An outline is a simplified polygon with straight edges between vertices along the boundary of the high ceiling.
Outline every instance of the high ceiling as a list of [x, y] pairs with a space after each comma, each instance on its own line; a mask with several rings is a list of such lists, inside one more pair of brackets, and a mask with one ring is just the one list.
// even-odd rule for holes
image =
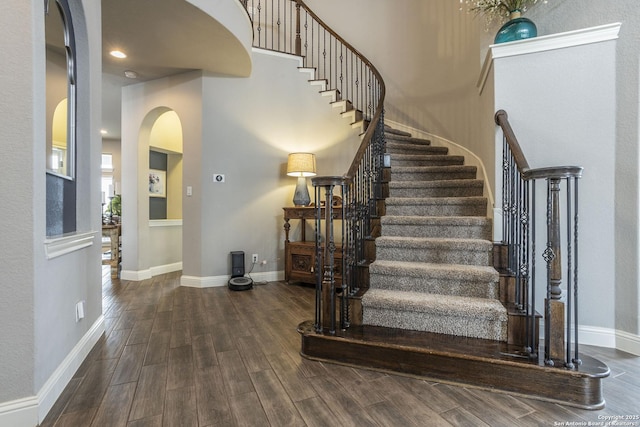
[[[251, 69], [250, 58], [239, 40], [224, 26], [210, 15], [185, 0], [103, 0], [102, 5], [103, 114], [102, 128], [107, 131], [105, 138], [120, 139], [121, 87], [191, 70], [202, 69], [210, 72], [228, 75], [247, 76]], [[116, 49], [126, 53], [126, 59], [117, 59], [108, 53]], [[138, 74], [136, 79], [126, 78], [124, 73], [128, 69]]]

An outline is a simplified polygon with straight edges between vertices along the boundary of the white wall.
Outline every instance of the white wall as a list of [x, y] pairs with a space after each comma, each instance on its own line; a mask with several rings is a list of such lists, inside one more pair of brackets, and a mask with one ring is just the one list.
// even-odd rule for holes
[[[152, 276], [152, 267], [161, 266], [159, 258], [150, 248], [160, 246], [164, 247], [167, 243], [152, 242], [150, 235], [148, 189], [149, 154], [149, 136], [155, 120], [166, 111], [173, 110], [181, 121], [184, 147], [183, 160], [183, 183], [187, 186], [186, 176], [200, 168], [197, 161], [200, 157], [198, 148], [202, 139], [202, 108], [201, 103], [202, 85], [200, 72], [191, 72], [149, 82], [124, 87], [122, 97], [122, 169], [123, 245], [122, 278], [130, 280], [142, 280]], [[183, 224], [199, 222], [183, 210]], [[196, 245], [199, 239], [196, 235], [190, 243]], [[183, 206], [188, 205], [190, 201], [183, 198]], [[171, 259], [172, 264], [181, 260]], [[158, 238], [158, 229], [154, 233]]]
[[[252, 273], [264, 278], [281, 276], [284, 265], [283, 207], [291, 206], [296, 179], [287, 177], [285, 172], [288, 152], [309, 151], [317, 154], [318, 175], [341, 175], [346, 172], [360, 141], [357, 131], [329, 105], [328, 99], [319, 95], [317, 87], [309, 86], [309, 75], [298, 72], [299, 60], [293, 56], [271, 54], [266, 51], [254, 50], [252, 76], [246, 79], [205, 76], [203, 83], [203, 139], [200, 176], [202, 201], [201, 210], [202, 222], [199, 228], [187, 232], [185, 223], [185, 275], [200, 277], [201, 281], [214, 284], [225, 284], [230, 272], [229, 251], [244, 250], [248, 261], [253, 252], [268, 263], [256, 267]], [[188, 232], [202, 235], [201, 270], [188, 270], [186, 262]], [[213, 184], [212, 173], [226, 174], [226, 184]]]
[[615, 202], [609, 208], [614, 211], [615, 237], [615, 267], [611, 274], [615, 274], [615, 282], [607, 287], [615, 297], [615, 320], [618, 345], [627, 348], [634, 347], [636, 352], [640, 350], [640, 203], [640, 51], [640, 17], [637, 0], [617, 0], [613, 2], [604, 2], [596, 0], [567, 0], [560, 2], [549, 2], [545, 7], [532, 10], [530, 16], [538, 25], [540, 33], [547, 34], [618, 22], [622, 23], [615, 62], [616, 82], [615, 122], [616, 132], [614, 140], [605, 142], [615, 154], [615, 176], [610, 183]]
[[317, 15], [369, 59], [380, 72], [386, 84], [385, 118], [391, 121], [402, 123], [410, 127], [427, 131], [471, 148], [480, 143], [477, 138], [478, 97], [475, 88], [481, 65], [479, 60], [480, 38], [484, 22], [460, 10], [460, 2], [453, 0], [405, 0], [399, 1], [377, 0], [309, 0], [305, 1]]
[[[78, 130], [77, 236], [85, 236], [89, 246], [49, 260], [45, 252], [46, 219], [45, 210], [45, 153], [46, 147], [44, 10], [42, 1], [16, 1], [10, 0], [0, 18], [2, 33], [1, 49], [11, 58], [4, 61], [0, 82], [0, 123], [3, 129], [3, 148], [10, 158], [0, 172], [2, 183], [0, 213], [3, 219], [0, 229], [5, 243], [0, 249], [3, 266], [0, 282], [0, 339], [3, 349], [0, 355], [0, 425], [34, 425], [44, 416], [101, 332], [101, 283], [99, 246], [100, 222], [100, 136], [99, 132], [100, 118], [100, 6], [94, 2], [81, 0], [72, 1], [71, 6], [76, 28], [78, 57]], [[76, 323], [75, 304], [81, 300], [86, 301], [85, 318]]]
[[[2, 146], [6, 153], [10, 153], [11, 162], [5, 161], [0, 173], [3, 184], [0, 188], [0, 194], [3, 201], [0, 205], [0, 214], [4, 220], [0, 222], [0, 233], [4, 242], [13, 243], [0, 245], [0, 257], [4, 260], [0, 282], [0, 340], [4, 349], [0, 353], [0, 403], [33, 395], [33, 356], [35, 347], [33, 306], [34, 294], [34, 272], [32, 265], [34, 254], [33, 236], [36, 225], [36, 214], [33, 205], [37, 184], [41, 192], [44, 185], [32, 177], [36, 168], [36, 151], [33, 141], [40, 135], [44, 142], [44, 97], [42, 93], [36, 94], [36, 90], [44, 90], [44, 80], [36, 87], [30, 79], [24, 78], [25, 69], [30, 73], [39, 70], [44, 77], [44, 38], [42, 24], [42, 8], [35, 7], [42, 2], [27, 2], [20, 0], [10, 0], [5, 6], [6, 10], [0, 16], [0, 26], [3, 30], [3, 36], [0, 40], [1, 49], [10, 60], [3, 60], [3, 69], [0, 78], [0, 125], [3, 129]], [[41, 170], [39, 178], [44, 179], [45, 159], [42, 151]], [[43, 104], [34, 112], [36, 95]], [[41, 57], [33, 57], [37, 45]], [[25, 33], [24, 28], [33, 30]], [[35, 116], [40, 113], [42, 118]]]
[[[253, 75], [248, 78], [224, 77], [193, 72], [123, 88], [123, 223], [123, 278], [149, 278], [159, 256], [149, 246], [151, 241], [146, 200], [147, 155], [140, 147], [149, 123], [162, 112], [171, 109], [177, 113], [183, 128], [183, 187], [191, 186], [193, 195], [188, 197], [183, 190], [182, 284], [193, 286], [225, 285], [230, 274], [230, 251], [243, 250], [247, 256], [247, 271], [251, 254], [256, 253], [268, 263], [256, 266], [252, 273], [256, 279], [275, 279], [282, 276], [284, 261], [283, 206], [291, 206], [296, 179], [285, 176], [287, 154], [296, 151], [309, 151], [317, 154], [318, 175], [341, 175], [346, 172], [360, 141], [358, 130], [351, 127], [318, 91], [308, 83], [309, 75], [298, 71], [299, 61], [296, 57], [255, 50], [253, 54]], [[213, 183], [213, 173], [225, 175], [225, 183]], [[137, 212], [133, 212], [130, 207], [137, 199]]]
[[[579, 185], [579, 286], [582, 341], [613, 347], [615, 340], [615, 298], [609, 286], [603, 285], [615, 279], [615, 247], [614, 194], [613, 189], [615, 177], [615, 74], [616, 40], [600, 41], [583, 45], [537, 51], [542, 45], [542, 38], [519, 43], [520, 50], [502, 58], [507, 46], [496, 46], [490, 50], [494, 56], [492, 73], [494, 93], [482, 95], [494, 99], [494, 104], [488, 112], [502, 109], [508, 112], [510, 122], [531, 168], [558, 166], [583, 166], [584, 173]], [[546, 208], [546, 182], [542, 179], [536, 187], [537, 203], [537, 295], [544, 295], [546, 291], [546, 265], [541, 256], [546, 236], [545, 222]], [[496, 151], [501, 154], [494, 159], [495, 181], [501, 186], [502, 176], [502, 133], [498, 132], [496, 139]], [[597, 329], [608, 330], [609, 338], [602, 341]], [[566, 243], [562, 243], [563, 261], [567, 260]], [[496, 195], [496, 206], [501, 207], [501, 195], [499, 190]], [[563, 288], [566, 292], [566, 269], [563, 269]], [[557, 44], [563, 44], [568, 36], [555, 39]], [[485, 165], [490, 166], [491, 159], [485, 159]], [[537, 311], [542, 312], [544, 307], [540, 303]], [[567, 193], [563, 189], [562, 198], [563, 203]], [[566, 242], [564, 234], [561, 241]]]

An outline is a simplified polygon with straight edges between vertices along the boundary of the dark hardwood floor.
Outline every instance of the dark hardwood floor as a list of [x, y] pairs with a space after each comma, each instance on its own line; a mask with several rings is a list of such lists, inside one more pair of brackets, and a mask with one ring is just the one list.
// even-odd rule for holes
[[618, 425], [640, 426], [640, 358], [616, 350], [583, 346], [582, 351], [607, 363], [612, 375], [604, 381], [606, 409], [589, 411], [477, 389], [310, 361], [300, 357], [300, 337], [295, 329], [301, 321], [313, 318], [313, 289], [276, 282], [255, 286], [251, 291], [231, 292], [226, 287], [201, 289], [179, 287], [179, 273], [165, 275], [141, 282], [111, 280], [106, 268], [103, 277], [103, 307], [106, 331], [54, 405], [42, 426], [407, 426], [529, 426], [606, 425], [607, 417], [621, 417]]

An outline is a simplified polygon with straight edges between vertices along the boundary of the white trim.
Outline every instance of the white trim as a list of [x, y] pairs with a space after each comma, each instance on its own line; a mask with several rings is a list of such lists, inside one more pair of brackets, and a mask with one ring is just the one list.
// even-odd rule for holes
[[152, 277], [154, 277], [162, 274], [169, 273], [182, 270], [182, 262], [177, 262], [175, 263], [162, 265], [158, 266], [154, 266], [150, 268], [151, 273]]
[[503, 242], [503, 231], [502, 227], [503, 221], [503, 213], [502, 209], [498, 207], [493, 207], [493, 224], [492, 228], [493, 232], [493, 242]]
[[[212, 276], [204, 277], [190, 276], [182, 275], [180, 281], [180, 286], [202, 288], [227, 286], [230, 276], [226, 275], [218, 276]], [[284, 271], [272, 271], [268, 272], [254, 273], [247, 276], [251, 277], [255, 282], [266, 281], [279, 281], [284, 280]]]
[[183, 220], [181, 219], [166, 219], [162, 220], [149, 220], [149, 227], [167, 227], [182, 226], [183, 224]]
[[138, 281], [143, 281], [162, 274], [178, 271], [182, 270], [183, 264], [182, 262], [175, 262], [177, 263], [165, 264], [166, 265], [153, 266], [148, 269], [135, 271], [133, 270], [121, 270], [120, 275], [121, 280]]
[[594, 326], [589, 326], [581, 325], [578, 329], [578, 338], [579, 344], [589, 345], [608, 348], [616, 348], [616, 330], [609, 328], [605, 328]]
[[52, 259], [93, 245], [95, 237], [99, 233], [95, 231], [90, 232], [76, 233], [60, 237], [48, 238], [44, 240], [46, 259]]
[[490, 45], [486, 55], [477, 85], [479, 93], [482, 94], [484, 88], [495, 59], [548, 51], [613, 40], [617, 39], [621, 25], [621, 23], [610, 24], [543, 36], [506, 43]]
[[101, 315], [76, 345], [45, 383], [38, 393], [39, 409], [38, 407], [39, 421], [43, 421], [45, 417], [84, 360], [95, 345], [105, 330], [104, 320], [104, 316]]
[[248, 274], [248, 276], [252, 278], [254, 282], [261, 282], [280, 281], [284, 281], [284, 270], [279, 271], [261, 272]]
[[252, 47], [252, 52], [257, 53], [283, 58], [296, 60], [299, 64], [299, 68], [303, 66], [303, 61], [302, 57], [297, 55], [288, 53], [265, 49], [256, 47]]
[[180, 281], [180, 286], [202, 288], [215, 287], [219, 287], [226, 286], [230, 276], [225, 275], [223, 276], [212, 276], [206, 277], [190, 276], [182, 275]]
[[[607, 348], [612, 348], [624, 351], [636, 355], [640, 356], [640, 336], [616, 329], [585, 325], [581, 325], [578, 329], [579, 344]], [[544, 339], [544, 319], [540, 320], [541, 339]]]
[[73, 376], [105, 330], [104, 317], [101, 315], [87, 332], [74, 347], [41, 388], [37, 395], [6, 402], [0, 402], [0, 426], [35, 426], [42, 422]]
[[623, 331], [618, 330], [616, 333], [616, 348], [623, 351], [639, 356], [640, 356], [640, 335], [633, 334]]
[[153, 277], [151, 269], [147, 269], [145, 270], [140, 270], [136, 271], [128, 270], [122, 270], [120, 274], [121, 280], [138, 281], [149, 279]]
[[28, 426], [30, 427], [38, 425], [38, 400], [37, 396], [31, 396], [29, 397], [0, 403], [0, 426], [12, 427], [15, 426]]

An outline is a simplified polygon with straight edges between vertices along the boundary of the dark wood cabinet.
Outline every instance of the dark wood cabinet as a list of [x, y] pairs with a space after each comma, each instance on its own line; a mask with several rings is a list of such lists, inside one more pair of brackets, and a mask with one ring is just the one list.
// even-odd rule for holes
[[[288, 282], [298, 282], [312, 284], [316, 284], [316, 257], [315, 238], [310, 241], [306, 241], [306, 221], [310, 220], [314, 226], [316, 210], [316, 207], [284, 207], [285, 250], [285, 280]], [[292, 242], [289, 240], [290, 220], [301, 220], [301, 240]], [[342, 255], [341, 247], [337, 249], [334, 255], [334, 270], [336, 275], [335, 280], [337, 284], [341, 279]], [[324, 215], [324, 208], [322, 208], [322, 215]]]

